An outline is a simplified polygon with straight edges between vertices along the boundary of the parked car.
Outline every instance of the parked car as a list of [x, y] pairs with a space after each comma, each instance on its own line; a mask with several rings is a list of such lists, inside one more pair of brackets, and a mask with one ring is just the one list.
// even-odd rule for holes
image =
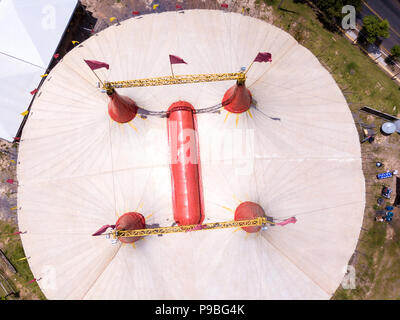
[[390, 199], [391, 193], [392, 193], [392, 189], [390, 187], [384, 186], [382, 190], [382, 196], [388, 199]]

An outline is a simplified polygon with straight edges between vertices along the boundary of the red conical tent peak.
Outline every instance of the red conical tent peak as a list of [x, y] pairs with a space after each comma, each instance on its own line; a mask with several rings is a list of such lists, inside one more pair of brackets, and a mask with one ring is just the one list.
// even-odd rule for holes
[[[258, 204], [253, 202], [247, 201], [246, 202], [242, 202], [236, 209], [235, 211], [234, 218], [235, 221], [248, 220], [254, 219], [256, 218], [265, 216], [265, 213], [262, 207]], [[253, 233], [258, 232], [261, 228], [261, 226], [253, 226], [249, 227], [242, 227], [243, 230], [249, 233]]]
[[119, 95], [116, 91], [112, 91], [109, 95], [110, 99], [108, 106], [108, 111], [111, 118], [115, 121], [119, 123], [125, 123], [130, 121], [135, 118], [138, 108], [135, 102], [131, 98], [124, 96]]
[[[117, 230], [130, 230], [145, 229], [146, 227], [145, 222], [145, 218], [140, 213], [134, 212], [130, 212], [123, 214], [117, 221], [114, 228]], [[132, 243], [137, 241], [142, 237], [120, 237], [119, 240], [123, 243]]]
[[237, 84], [227, 90], [222, 100], [222, 104], [225, 109], [230, 112], [235, 113], [242, 113], [247, 111], [250, 107], [252, 101], [252, 97], [250, 91], [246, 87], [244, 83], [242, 84], [237, 83]]

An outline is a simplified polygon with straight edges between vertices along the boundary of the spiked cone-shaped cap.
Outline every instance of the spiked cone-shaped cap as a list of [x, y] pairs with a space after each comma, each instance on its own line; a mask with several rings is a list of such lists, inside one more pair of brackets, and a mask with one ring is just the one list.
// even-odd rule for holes
[[223, 97], [222, 104], [227, 111], [234, 113], [242, 113], [247, 111], [250, 107], [252, 101], [252, 97], [250, 91], [246, 87], [244, 83], [239, 82], [227, 90]]
[[136, 115], [138, 108], [136, 104], [131, 98], [124, 96], [119, 95], [115, 90], [108, 93], [110, 100], [108, 106], [108, 111], [111, 118], [115, 121], [119, 123], [123, 123], [130, 122]]

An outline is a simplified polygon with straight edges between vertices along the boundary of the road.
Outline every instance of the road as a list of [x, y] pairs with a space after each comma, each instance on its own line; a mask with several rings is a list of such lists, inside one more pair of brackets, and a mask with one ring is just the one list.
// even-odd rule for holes
[[382, 39], [382, 45], [386, 51], [390, 51], [392, 47], [396, 44], [400, 45], [400, 0], [365, 0], [363, 7], [360, 13], [360, 19], [357, 19], [357, 23], [362, 24], [362, 18], [367, 15], [374, 15], [382, 19], [388, 19], [390, 26], [390, 37], [386, 39]]

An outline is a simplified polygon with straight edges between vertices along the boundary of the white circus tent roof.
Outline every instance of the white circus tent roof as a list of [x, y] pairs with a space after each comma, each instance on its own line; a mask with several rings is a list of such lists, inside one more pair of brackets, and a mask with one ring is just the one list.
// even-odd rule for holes
[[0, 78], [0, 137], [10, 140], [15, 136], [22, 120], [20, 113], [27, 109], [32, 99], [30, 92], [38, 86], [41, 80], [40, 75], [44, 74], [49, 64], [77, 4], [77, 0], [38, 0], [34, 1], [16, 0], [1, 0], [0, 5], [0, 67], [1, 71]]
[[[53, 69], [40, 89], [41, 94], [34, 102], [20, 142], [18, 173], [18, 218], [24, 250], [39, 285], [48, 299], [329, 299], [343, 279], [347, 264], [356, 246], [363, 218], [365, 190], [357, 132], [347, 103], [335, 81], [314, 55], [283, 30], [262, 21], [238, 14], [211, 10], [188, 10], [183, 13], [169, 12], [133, 18], [107, 28], [73, 49]], [[166, 119], [150, 116], [145, 119], [137, 117], [127, 124], [114, 123], [107, 114], [108, 97], [96, 87], [97, 80], [82, 59], [93, 59], [109, 63], [111, 68], [95, 70], [100, 78], [110, 81], [170, 75], [168, 54], [176, 54], [189, 63], [174, 66], [174, 74], [190, 74], [235, 72], [250, 64], [259, 52], [272, 52], [272, 63], [256, 64], [247, 75], [246, 84], [256, 102], [248, 112], [236, 116], [227, 112], [198, 114], [197, 118], [206, 222], [230, 221], [240, 201], [252, 201], [260, 204], [268, 215], [281, 220], [295, 215], [297, 222], [283, 227], [275, 226], [256, 234], [226, 229], [147, 237], [136, 242], [136, 248], [120, 244], [112, 245], [107, 238], [90, 236], [101, 226], [114, 223], [123, 212], [138, 211], [148, 218], [145, 223], [171, 227], [173, 219]], [[218, 104], [233, 81], [192, 84], [128, 88], [117, 91], [134, 99], [139, 106], [149, 110], [166, 110], [176, 100], [186, 100], [198, 109]]]

